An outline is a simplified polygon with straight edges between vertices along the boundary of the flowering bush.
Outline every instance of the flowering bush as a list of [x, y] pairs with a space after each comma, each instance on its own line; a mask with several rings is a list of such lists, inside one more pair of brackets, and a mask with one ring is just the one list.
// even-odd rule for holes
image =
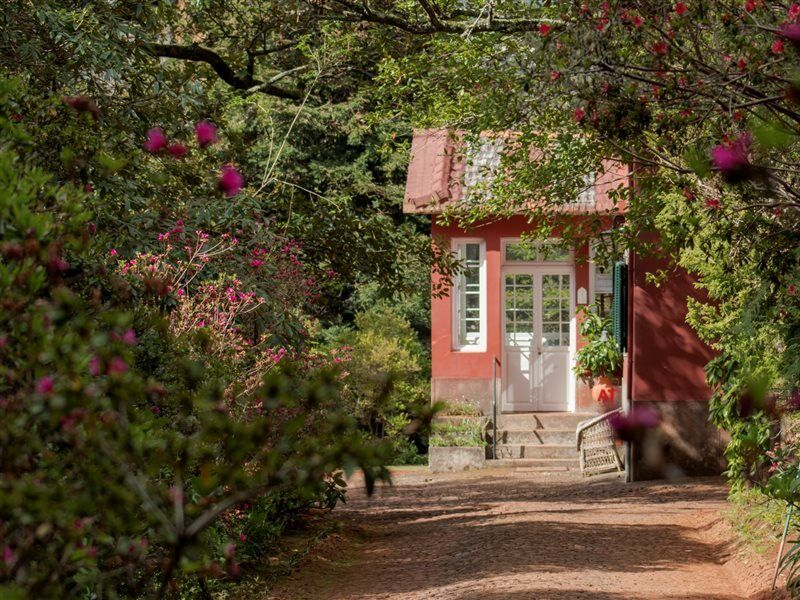
[[[312, 370], [293, 360], [266, 325], [279, 321], [275, 315], [261, 315], [271, 303], [315, 294], [292, 242], [274, 237], [269, 245], [250, 239], [239, 243], [233, 236], [186, 233], [178, 222], [148, 249], [126, 257], [125, 249], [98, 247], [97, 228], [81, 186], [57, 183], [52, 175], [29, 164], [30, 139], [21, 125], [9, 118], [6, 103], [16, 84], [0, 81], [0, 298], [0, 456], [0, 597], [165, 596], [185, 585], [213, 586], [216, 580], [237, 577], [246, 558], [238, 550], [241, 532], [228, 526], [243, 503], [256, 502], [264, 495], [300, 498], [299, 506], [322, 502], [328, 505], [340, 497], [343, 481], [334, 475], [340, 468], [363, 468], [369, 485], [388, 473], [381, 467], [387, 452], [374, 444], [365, 444], [354, 419], [340, 409], [341, 374], [333, 361]], [[293, 515], [289, 508], [275, 520], [276, 526]], [[277, 301], [263, 292], [275, 286]], [[236, 401], [248, 409], [231, 410]]]

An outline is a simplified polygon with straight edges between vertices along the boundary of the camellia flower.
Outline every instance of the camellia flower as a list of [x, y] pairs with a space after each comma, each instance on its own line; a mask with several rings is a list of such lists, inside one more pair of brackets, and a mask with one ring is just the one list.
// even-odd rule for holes
[[784, 24], [781, 29], [781, 35], [788, 40], [797, 47], [800, 47], [800, 24], [793, 23], [791, 24]]
[[109, 361], [108, 370], [108, 374], [118, 374], [126, 372], [128, 370], [128, 366], [126, 362], [120, 356], [116, 356]]
[[218, 184], [221, 190], [229, 197], [233, 197], [239, 193], [244, 184], [244, 178], [234, 166], [224, 166], [221, 170]]
[[78, 112], [89, 112], [94, 120], [99, 120], [100, 115], [100, 111], [97, 105], [90, 97], [81, 95], [83, 96], [62, 96], [61, 100], [66, 105]]
[[167, 147], [167, 151], [175, 158], [181, 158], [185, 156], [188, 152], [188, 148], [184, 145], [180, 143], [172, 143]]
[[217, 142], [217, 127], [208, 120], [200, 120], [195, 127], [195, 132], [197, 141], [201, 148], [211, 145]]
[[113, 248], [109, 250], [109, 254], [110, 256], [115, 257], [118, 255], [118, 251], [115, 249]]
[[788, 11], [788, 19], [792, 21], [796, 21], [800, 15], [800, 3], [794, 2], [790, 7]]
[[720, 203], [719, 199], [715, 198], [707, 198], [706, 201], [706, 205], [710, 208], [714, 209], [718, 209], [720, 207]]
[[147, 133], [147, 139], [144, 145], [145, 150], [154, 154], [159, 152], [166, 148], [168, 143], [168, 140], [164, 132], [161, 128], [155, 127], [157, 128], [151, 128]]
[[749, 153], [752, 142], [752, 139], [748, 133], [743, 133], [730, 143], [717, 145], [711, 151], [711, 161], [712, 165], [716, 170], [720, 171], [724, 178], [731, 182], [741, 181], [749, 177], [752, 173], [752, 166], [749, 159]]
[[263, 260], [259, 259], [252, 259], [250, 262], [250, 266], [256, 268], [260, 267], [263, 263]]
[[646, 406], [640, 406], [632, 409], [629, 414], [615, 414], [610, 417], [608, 423], [615, 432], [618, 438], [624, 441], [631, 441], [640, 440], [644, 434], [646, 430], [656, 428], [659, 424], [661, 420], [660, 415], [656, 409]]
[[573, 118], [575, 122], [582, 122], [585, 117], [585, 111], [580, 107], [576, 107], [573, 113]]
[[779, 39], [777, 39], [772, 43], [771, 48], [771, 50], [773, 54], [779, 54], [783, 53], [784, 49], [783, 41]]
[[677, 15], [682, 16], [684, 16], [688, 11], [688, 7], [685, 2], [677, 2], [674, 9]]
[[542, 36], [547, 36], [551, 30], [552, 28], [551, 26], [546, 23], [542, 23], [539, 27], [539, 31]]
[[38, 380], [35, 387], [35, 391], [40, 394], [51, 394], [54, 390], [54, 379], [50, 376], [44, 376]]

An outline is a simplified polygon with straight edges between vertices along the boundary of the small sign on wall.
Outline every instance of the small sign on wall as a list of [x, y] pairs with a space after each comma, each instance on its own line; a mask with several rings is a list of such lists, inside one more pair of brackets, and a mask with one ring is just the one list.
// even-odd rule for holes
[[576, 303], [579, 305], [586, 305], [588, 302], [588, 294], [586, 288], [580, 287], [577, 291], [577, 298]]

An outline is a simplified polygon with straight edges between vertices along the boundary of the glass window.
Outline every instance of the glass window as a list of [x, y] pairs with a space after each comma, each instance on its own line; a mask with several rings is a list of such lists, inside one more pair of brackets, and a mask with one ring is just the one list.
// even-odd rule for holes
[[610, 260], [607, 262], [600, 260], [598, 255], [594, 250], [596, 243], [592, 247], [593, 253], [592, 266], [594, 273], [594, 295], [593, 302], [601, 316], [606, 317], [610, 317], [613, 303], [613, 264]]
[[510, 242], [505, 244], [505, 262], [570, 262], [571, 258], [571, 252], [569, 248], [565, 248], [555, 241], [548, 241], [532, 243]]
[[464, 242], [457, 245], [457, 256], [463, 268], [456, 280], [456, 291], [454, 295], [455, 323], [457, 330], [456, 346], [461, 347], [483, 346], [484, 342], [484, 318], [484, 299], [483, 295], [484, 269], [483, 250], [481, 242]]
[[542, 345], [549, 347], [565, 347], [570, 345], [570, 275], [547, 274], [542, 276]]

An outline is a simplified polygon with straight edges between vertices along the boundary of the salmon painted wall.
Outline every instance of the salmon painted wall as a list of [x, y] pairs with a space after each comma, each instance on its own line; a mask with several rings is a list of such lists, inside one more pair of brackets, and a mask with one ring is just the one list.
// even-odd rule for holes
[[[501, 270], [502, 266], [501, 239], [519, 237], [525, 232], [530, 231], [531, 227], [523, 217], [515, 217], [465, 230], [455, 225], [444, 226], [437, 223], [436, 217], [432, 217], [432, 236], [449, 239], [469, 237], [484, 239], [486, 249], [486, 269], [487, 343], [485, 352], [453, 350], [452, 313], [452, 299], [450, 295], [440, 298], [431, 298], [431, 333], [432, 379], [491, 379], [494, 356], [502, 358]], [[589, 266], [586, 261], [580, 261], [575, 266], [575, 291], [582, 287], [589, 291]], [[575, 258], [586, 257], [587, 246], [577, 249]], [[440, 276], [433, 274], [435, 284]]]
[[[629, 352], [631, 377], [631, 398], [635, 401], [707, 401], [712, 393], [705, 381], [704, 366], [714, 355], [712, 350], [699, 339], [685, 319], [687, 311], [687, 298], [700, 296], [694, 287], [692, 277], [684, 270], [671, 267], [668, 260], [660, 258], [631, 256], [630, 266], [632, 312]], [[646, 274], [655, 272], [665, 268], [670, 274], [665, 282], [658, 287], [646, 281]]]

